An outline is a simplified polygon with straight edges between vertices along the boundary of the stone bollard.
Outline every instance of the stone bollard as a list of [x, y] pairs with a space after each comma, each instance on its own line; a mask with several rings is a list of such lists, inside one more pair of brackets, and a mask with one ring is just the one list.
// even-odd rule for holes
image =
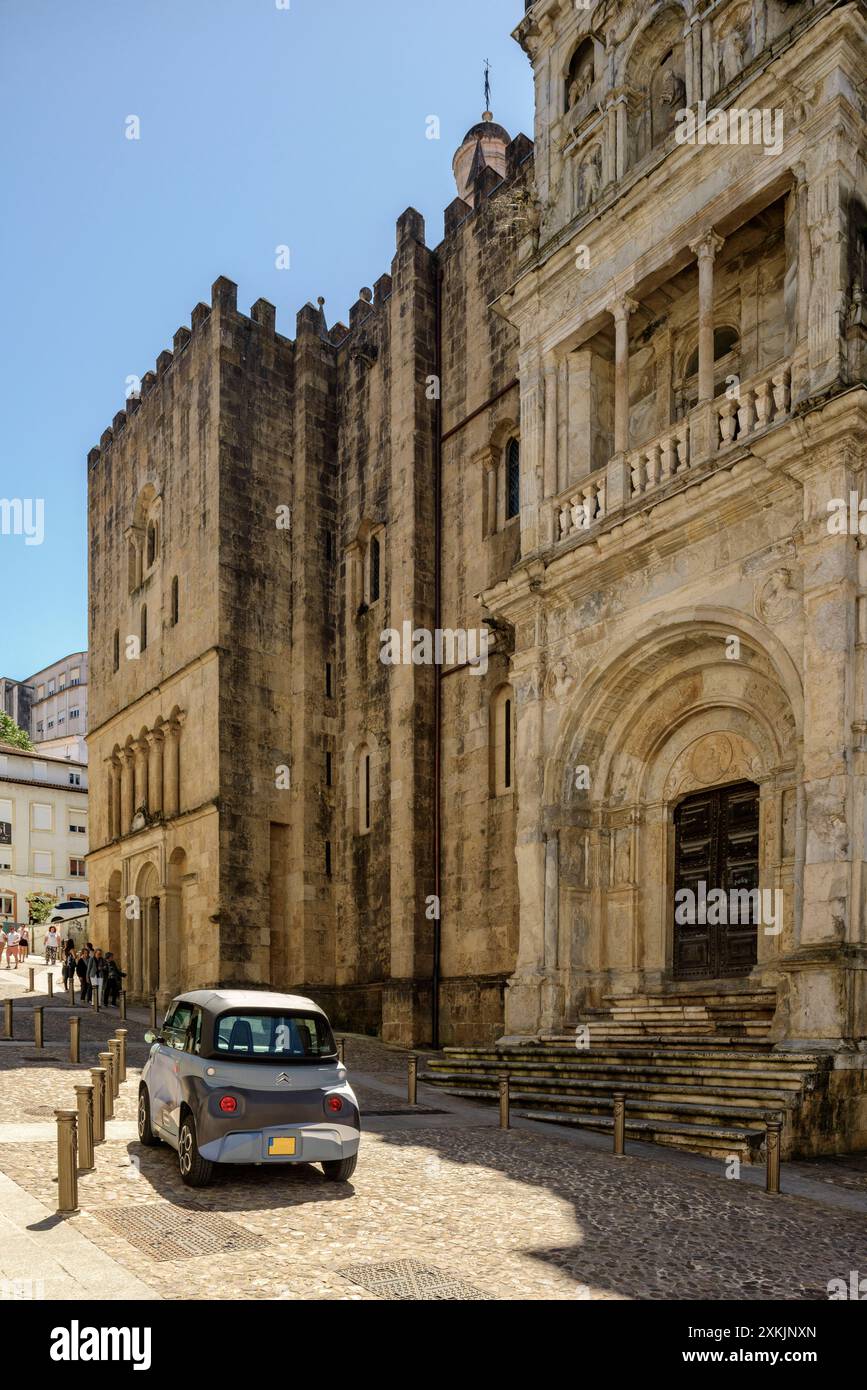
[[75, 993], [75, 975], [74, 973], [68, 977], [67, 985], [69, 996], [69, 1002], [70, 1006], [75, 1006], [76, 1002]]
[[43, 1006], [35, 1006], [33, 1010], [34, 1028], [34, 1041], [36, 1049], [42, 1049], [44, 1046], [44, 1010]]
[[120, 1061], [119, 1066], [119, 1079], [120, 1083], [124, 1083], [127, 1078], [127, 1038], [128, 1034], [126, 1029], [116, 1029], [115, 1034], [120, 1046], [119, 1057]]
[[57, 1124], [58, 1212], [69, 1214], [78, 1211], [77, 1174], [77, 1112], [73, 1110], [55, 1110]]
[[80, 1018], [74, 1017], [69, 1019], [70, 1027], [70, 1062], [76, 1064], [80, 1062]]
[[339, 1062], [345, 1065], [345, 1039], [341, 1037], [337, 1040]]
[[29, 982], [28, 987], [28, 993], [35, 993], [35, 967], [31, 966], [28, 969]]
[[104, 1116], [106, 1121], [113, 1119], [114, 1113], [113, 1100], [114, 1096], [113, 1075], [113, 1060], [111, 1052], [105, 1051], [98, 1054], [99, 1061], [105, 1072], [104, 1105]]
[[91, 1005], [93, 1011], [98, 1013], [100, 1011], [99, 992], [96, 980], [95, 980], [92, 988]]
[[113, 1098], [117, 1099], [119, 1095], [120, 1079], [120, 1042], [117, 1038], [113, 1038], [108, 1041], [108, 1049], [112, 1057], [112, 1070]]
[[119, 1015], [121, 1019], [125, 1021], [127, 1016], [127, 999], [126, 990], [122, 989], [120, 992], [119, 1001]]
[[151, 1014], [151, 1030], [157, 1033], [157, 997], [155, 993], [151, 998], [150, 1008]]
[[613, 1097], [614, 1131], [614, 1143], [613, 1150], [614, 1156], [625, 1156], [625, 1093], [615, 1093]]
[[499, 1120], [500, 1128], [505, 1130], [510, 1128], [510, 1079], [508, 1073], [499, 1077]]
[[92, 1085], [75, 1085], [77, 1100], [78, 1124], [78, 1171], [87, 1171], [94, 1169], [94, 1131], [93, 1127], [94, 1111], [93, 1098], [94, 1090]]
[[105, 1138], [105, 1085], [106, 1075], [102, 1067], [91, 1069], [91, 1074], [93, 1090], [93, 1136], [94, 1144], [103, 1142]]
[[766, 1192], [772, 1195], [780, 1195], [781, 1136], [783, 1121], [782, 1116], [773, 1116], [766, 1119]]
[[47, 992], [49, 997], [53, 999], [54, 993], [54, 979], [52, 967], [49, 967], [47, 977]]
[[4, 1037], [11, 1040], [14, 1036], [14, 1025], [13, 1002], [12, 998], [4, 1001]]
[[414, 1055], [408, 1059], [407, 1092], [408, 1103], [414, 1105], [417, 1103], [417, 1078], [418, 1058]]

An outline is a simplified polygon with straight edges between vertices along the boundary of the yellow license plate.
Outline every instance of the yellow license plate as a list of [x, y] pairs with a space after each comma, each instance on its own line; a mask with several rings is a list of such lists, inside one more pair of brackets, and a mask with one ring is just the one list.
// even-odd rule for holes
[[270, 1139], [268, 1153], [274, 1156], [294, 1156], [296, 1152], [296, 1139], [293, 1137], [274, 1137]]

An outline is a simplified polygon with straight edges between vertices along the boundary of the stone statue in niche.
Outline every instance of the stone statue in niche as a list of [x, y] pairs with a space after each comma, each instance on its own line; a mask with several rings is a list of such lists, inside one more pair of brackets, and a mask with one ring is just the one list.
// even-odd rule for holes
[[720, 40], [718, 50], [719, 54], [718, 71], [718, 88], [723, 88], [743, 71], [749, 56], [748, 52], [749, 44], [748, 35], [741, 27], [732, 27], [728, 33]]
[[660, 91], [660, 99], [663, 104], [671, 109], [672, 113], [683, 106], [685, 98], [685, 83], [673, 69], [669, 69], [665, 74]]
[[588, 66], [580, 70], [570, 82], [568, 92], [568, 106], [571, 111], [587, 94], [590, 90], [594, 81], [592, 68]]
[[590, 155], [580, 166], [577, 179], [576, 200], [577, 208], [579, 212], [591, 206], [598, 196], [601, 185], [602, 171], [602, 153], [600, 145], [596, 145]]
[[570, 673], [565, 659], [560, 659], [554, 667], [550, 683], [550, 691], [555, 699], [561, 699], [568, 694], [574, 684], [574, 680]]

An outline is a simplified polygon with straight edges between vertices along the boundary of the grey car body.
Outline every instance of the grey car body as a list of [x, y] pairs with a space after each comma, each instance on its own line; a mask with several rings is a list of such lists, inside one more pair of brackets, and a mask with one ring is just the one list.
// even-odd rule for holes
[[147, 1097], [152, 1134], [177, 1149], [184, 1115], [193, 1115], [199, 1156], [209, 1162], [223, 1164], [339, 1163], [356, 1155], [360, 1140], [360, 1120], [357, 1102], [337, 1053], [303, 1058], [290, 1053], [255, 1055], [252, 1046], [241, 1056], [218, 1046], [221, 1020], [244, 1014], [266, 1019], [292, 1015], [315, 1026], [330, 1040], [327, 1016], [310, 998], [249, 990], [194, 990], [174, 998], [143, 1069], [141, 1083]]

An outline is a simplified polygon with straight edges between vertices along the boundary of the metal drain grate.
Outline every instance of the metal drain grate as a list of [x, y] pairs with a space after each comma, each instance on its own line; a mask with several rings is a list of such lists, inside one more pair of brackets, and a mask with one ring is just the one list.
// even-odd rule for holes
[[261, 1249], [266, 1240], [263, 1236], [249, 1232], [222, 1216], [206, 1212], [178, 1208], [168, 1203], [152, 1204], [131, 1204], [120, 1210], [112, 1207], [96, 1210], [93, 1214], [124, 1239], [154, 1260], [169, 1261], [226, 1252]]
[[383, 1264], [362, 1264], [346, 1267], [338, 1271], [342, 1277], [384, 1300], [459, 1301], [495, 1300], [493, 1295], [489, 1295], [441, 1270], [427, 1266], [414, 1259], [405, 1259]]

